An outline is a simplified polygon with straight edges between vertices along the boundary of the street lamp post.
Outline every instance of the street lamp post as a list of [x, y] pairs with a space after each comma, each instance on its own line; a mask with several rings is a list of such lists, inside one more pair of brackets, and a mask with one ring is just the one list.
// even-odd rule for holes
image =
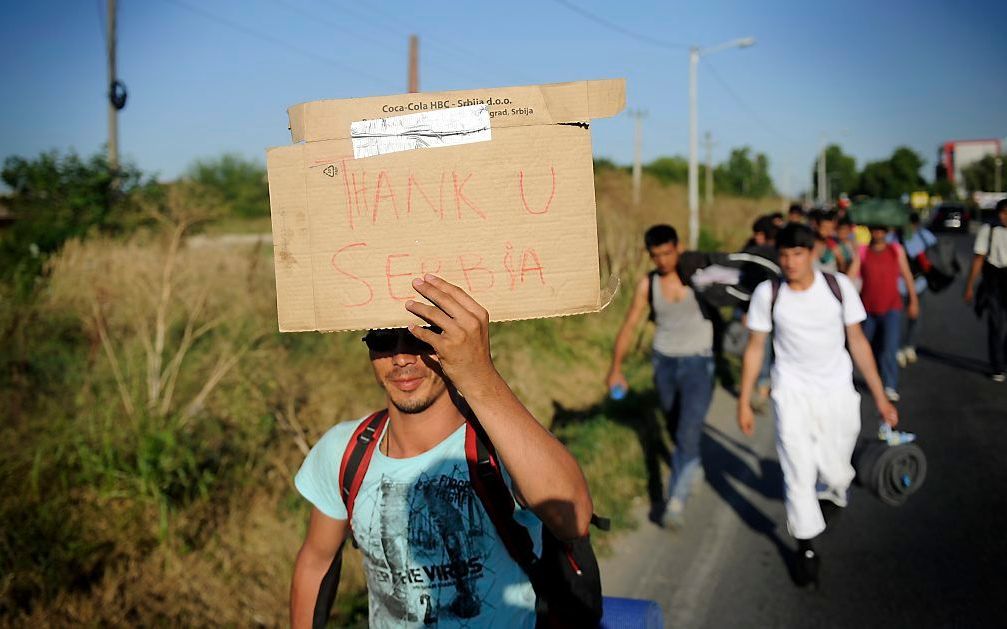
[[730, 48], [742, 48], [754, 45], [755, 37], [748, 37], [727, 42], [705, 49], [694, 46], [690, 48], [689, 59], [690, 64], [689, 81], [689, 96], [690, 100], [689, 121], [689, 159], [688, 182], [689, 216], [689, 245], [692, 250], [698, 247], [699, 225], [698, 155], [698, 113], [697, 109], [698, 91], [697, 79], [698, 63], [701, 57]]

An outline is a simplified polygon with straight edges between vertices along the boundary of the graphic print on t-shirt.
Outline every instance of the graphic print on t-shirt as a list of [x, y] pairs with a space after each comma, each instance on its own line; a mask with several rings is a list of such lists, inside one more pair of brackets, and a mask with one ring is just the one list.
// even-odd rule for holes
[[375, 504], [365, 530], [356, 530], [366, 562], [369, 591], [377, 598], [384, 619], [435, 625], [440, 620], [462, 620], [476, 617], [482, 612], [485, 601], [480, 595], [486, 588], [477, 587], [477, 581], [491, 577], [486, 568], [491, 542], [490, 524], [469, 480], [467, 466], [458, 463], [446, 473], [434, 475], [421, 474], [415, 482], [401, 482], [381, 475]]

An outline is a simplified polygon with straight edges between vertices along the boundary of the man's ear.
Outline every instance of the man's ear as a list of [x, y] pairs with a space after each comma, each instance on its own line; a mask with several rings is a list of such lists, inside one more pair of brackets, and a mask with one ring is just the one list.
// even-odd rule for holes
[[680, 254], [684, 253], [687, 249], [686, 245], [685, 243], [680, 241], [677, 245], [676, 249], [679, 254]]

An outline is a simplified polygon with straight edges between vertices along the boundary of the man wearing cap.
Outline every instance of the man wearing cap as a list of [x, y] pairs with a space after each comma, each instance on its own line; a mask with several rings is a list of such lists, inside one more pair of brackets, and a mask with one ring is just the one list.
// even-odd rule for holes
[[369, 594], [370, 627], [419, 627], [430, 624], [439, 626], [534, 627], [536, 595], [526, 574], [512, 558], [474, 492], [466, 463], [466, 420], [475, 416], [493, 446], [516, 504], [514, 518], [538, 541], [543, 523], [560, 541], [584, 537], [592, 515], [592, 502], [583, 473], [569, 451], [533, 417], [496, 370], [490, 354], [488, 312], [463, 290], [431, 274], [412, 282], [416, 291], [433, 305], [411, 299], [404, 308], [433, 326], [371, 331], [365, 336], [374, 375], [387, 396], [387, 422], [375, 439], [379, 440], [349, 514], [339, 489], [340, 465], [351, 437], [363, 420], [337, 424], [311, 449], [295, 479], [297, 490], [313, 504], [306, 538], [297, 556], [291, 590], [291, 622], [294, 627], [310, 627], [322, 580], [351, 529], [363, 555]]

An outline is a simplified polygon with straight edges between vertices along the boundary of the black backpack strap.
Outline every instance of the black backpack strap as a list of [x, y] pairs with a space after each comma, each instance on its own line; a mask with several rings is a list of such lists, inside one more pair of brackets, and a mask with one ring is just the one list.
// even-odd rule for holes
[[649, 311], [648, 320], [652, 322], [656, 322], [656, 317], [654, 305], [654, 301], [655, 297], [653, 287], [653, 283], [654, 277], [658, 275], [657, 270], [653, 270], [648, 273], [648, 285], [647, 283]]
[[775, 307], [779, 296], [782, 280], [778, 277], [774, 277], [769, 280], [771, 284], [770, 323], [775, 327], [775, 323], [774, 319]]
[[[341, 496], [347, 511], [347, 522], [351, 520], [353, 506], [362, 481], [365, 476], [382, 430], [389, 416], [386, 409], [370, 415], [356, 428], [345, 449], [341, 463], [338, 478]], [[343, 548], [341, 545], [320, 584], [313, 613], [312, 625], [313, 629], [322, 629], [327, 626], [340, 581]], [[349, 532], [351, 540], [355, 543], [350, 527]]]
[[831, 292], [841, 305], [845, 302], [842, 293], [837, 277], [833, 273], [823, 272], [824, 278]]

